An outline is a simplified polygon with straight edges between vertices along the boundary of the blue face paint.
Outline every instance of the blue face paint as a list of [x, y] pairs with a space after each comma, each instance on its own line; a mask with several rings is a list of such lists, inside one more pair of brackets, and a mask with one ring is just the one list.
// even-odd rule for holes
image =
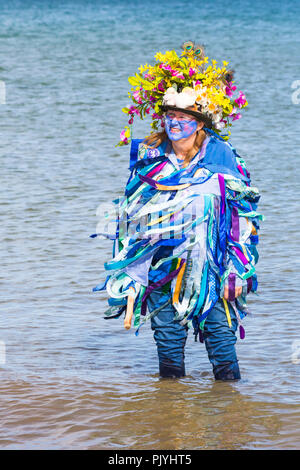
[[165, 118], [165, 129], [168, 136], [170, 140], [175, 141], [191, 136], [197, 129], [198, 122], [195, 120], [178, 120], [175, 118], [171, 118], [167, 115]]

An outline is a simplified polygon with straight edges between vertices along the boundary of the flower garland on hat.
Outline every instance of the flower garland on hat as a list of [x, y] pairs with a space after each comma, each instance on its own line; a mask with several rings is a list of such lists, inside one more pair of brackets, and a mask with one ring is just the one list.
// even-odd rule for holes
[[[158, 132], [159, 126], [164, 127], [164, 111], [170, 107], [182, 109], [192, 106], [199, 111], [199, 116], [205, 116], [211, 123], [211, 128], [225, 140], [229, 138], [230, 130], [227, 135], [221, 135], [222, 131], [231, 126], [233, 121], [241, 118], [240, 110], [248, 105], [245, 95], [241, 90], [237, 98], [233, 97], [236, 90], [233, 79], [233, 71], [227, 68], [228, 62], [223, 61], [223, 67], [217, 67], [217, 63], [214, 59], [208, 66], [208, 59], [205, 55], [203, 46], [196, 45], [191, 41], [187, 41], [181, 46], [183, 50], [180, 56], [173, 50], [167, 51], [163, 55], [160, 51], [155, 54], [156, 64], [152, 65], [147, 64], [139, 67], [139, 72], [128, 78], [132, 90], [128, 94], [134, 104], [121, 110], [129, 116], [128, 124], [132, 125], [136, 115], [141, 119], [150, 114], [152, 118], [151, 128]], [[129, 126], [125, 126], [120, 135], [120, 140], [117, 146], [128, 145], [131, 140], [131, 131]]]

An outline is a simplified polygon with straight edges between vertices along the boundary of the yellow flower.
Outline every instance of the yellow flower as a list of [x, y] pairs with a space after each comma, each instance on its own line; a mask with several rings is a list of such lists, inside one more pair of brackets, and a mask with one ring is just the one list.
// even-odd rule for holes
[[154, 57], [155, 57], [156, 60], [162, 62], [164, 61], [164, 56], [161, 52], [157, 52]]
[[143, 67], [143, 65], [140, 66], [138, 70], [139, 70], [140, 74], [141, 74], [149, 68], [149, 65], [146, 63]]

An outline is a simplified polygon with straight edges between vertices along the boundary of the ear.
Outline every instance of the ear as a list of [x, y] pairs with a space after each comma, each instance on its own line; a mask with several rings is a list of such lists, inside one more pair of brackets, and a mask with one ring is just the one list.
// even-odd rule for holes
[[204, 122], [202, 121], [198, 123], [197, 128], [198, 133], [204, 126]]

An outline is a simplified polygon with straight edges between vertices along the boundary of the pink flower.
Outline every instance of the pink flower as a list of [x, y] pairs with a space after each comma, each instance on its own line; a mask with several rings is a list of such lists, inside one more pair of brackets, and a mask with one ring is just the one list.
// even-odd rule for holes
[[196, 70], [192, 68], [190, 68], [189, 71], [189, 75], [190, 77], [196, 73]]
[[165, 91], [164, 85], [165, 87], [165, 82], [162, 80], [158, 85], [158, 90], [162, 92]]
[[239, 97], [235, 100], [235, 102], [239, 107], [240, 109], [246, 102], [246, 98], [244, 94], [240, 91], [239, 93]]
[[154, 80], [154, 77], [147, 73], [144, 75], [145, 78], [151, 81]]
[[227, 96], [231, 97], [233, 96], [233, 92], [236, 90], [236, 86], [233, 86], [231, 82], [230, 83], [229, 81], [228, 86], [226, 86], [225, 91], [227, 95]]
[[125, 129], [121, 131], [120, 136], [120, 140], [124, 142], [124, 144], [128, 144], [128, 139], [125, 135], [125, 131], [126, 133]]
[[162, 69], [170, 71], [172, 70], [170, 65], [168, 64], [166, 64], [162, 63], [161, 65], [160, 63], [160, 68], [164, 68]]
[[151, 108], [149, 107], [148, 109], [147, 107], [145, 111], [148, 115], [149, 113]]
[[184, 79], [185, 77], [179, 71], [175, 70], [173, 70], [169, 64], [166, 64], [163, 63], [159, 64], [159, 67], [170, 72], [172, 76], [177, 76], [179, 78]]
[[132, 93], [132, 94], [134, 98], [138, 103], [138, 104], [142, 104], [142, 100], [140, 95], [140, 91], [138, 90], [137, 90]]
[[175, 70], [171, 70], [171, 75], [174, 76], [175, 76], [181, 79], [185, 79], [184, 75], [179, 72]]
[[133, 122], [133, 115], [128, 121], [129, 124], [132, 124]]
[[136, 115], [140, 116], [140, 110], [134, 106], [131, 106], [129, 109], [128, 114], [131, 115], [138, 114]]
[[233, 121], [240, 119], [242, 117], [241, 113], [237, 113], [233, 115], [232, 118]]
[[154, 120], [155, 119], [162, 119], [162, 116], [159, 115], [154, 112], [152, 115], [152, 119]]
[[227, 86], [226, 85], [225, 91], [227, 96], [232, 97], [233, 95], [233, 93], [231, 89]]

